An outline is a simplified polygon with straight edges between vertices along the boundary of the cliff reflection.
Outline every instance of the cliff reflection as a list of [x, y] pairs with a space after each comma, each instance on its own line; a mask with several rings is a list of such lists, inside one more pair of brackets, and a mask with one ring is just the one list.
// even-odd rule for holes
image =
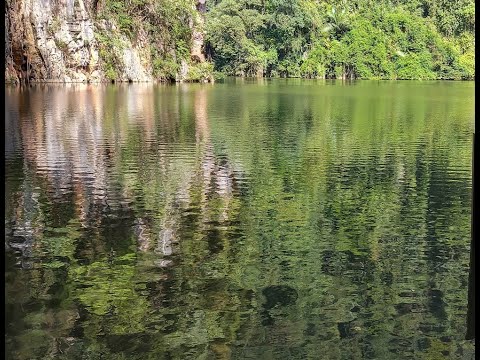
[[468, 134], [471, 114], [469, 95], [436, 94], [446, 105], [440, 110], [437, 100], [419, 100], [416, 92], [449, 90], [422, 83], [421, 89], [389, 85], [395, 96], [386, 96], [385, 85], [371, 86], [367, 99], [363, 87], [286, 86], [269, 81], [261, 84], [156, 86], [152, 85], [41, 87], [10, 91], [8, 98], [6, 200], [6, 346], [12, 358], [60, 357], [128, 359], [163, 358], [284, 358], [305, 359], [328, 353], [333, 358], [370, 358], [437, 357], [447, 352], [459, 355], [465, 326], [468, 256], [467, 247], [471, 187]]

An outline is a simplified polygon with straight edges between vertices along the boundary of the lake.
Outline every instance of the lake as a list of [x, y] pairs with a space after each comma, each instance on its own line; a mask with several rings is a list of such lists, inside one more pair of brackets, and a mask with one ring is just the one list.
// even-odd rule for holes
[[6, 87], [5, 154], [5, 296], [6, 358], [12, 359], [473, 359], [474, 342], [465, 341], [470, 245], [472, 172], [472, 135], [474, 127], [474, 82], [382, 81], [248, 80], [232, 79], [214, 84], [37, 85], [27, 88]]

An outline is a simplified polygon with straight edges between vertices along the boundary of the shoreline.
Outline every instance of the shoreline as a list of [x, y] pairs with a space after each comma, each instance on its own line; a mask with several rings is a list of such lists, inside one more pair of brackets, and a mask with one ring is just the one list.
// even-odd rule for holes
[[332, 81], [346, 83], [352, 83], [358, 81], [370, 81], [393, 82], [407, 82], [411, 81], [422, 82], [440, 81], [451, 82], [475, 82], [475, 79], [444, 79], [440, 78], [434, 79], [363, 79], [332, 79], [292, 77], [238, 77], [230, 76], [219, 80], [202, 82], [196, 81], [176, 81], [146, 80], [136, 80], [94, 81], [68, 81], [68, 82], [57, 80], [37, 80], [26, 83], [22, 83], [15, 81], [5, 81], [5, 86], [16, 86], [51, 85], [66, 85], [68, 84], [77, 85], [81, 84], [86, 85], [113, 85], [136, 84], [154, 84], [169, 85], [192, 84], [205, 84], [224, 83], [225, 80], [256, 81], [287, 80], [317, 81], [328, 82]]

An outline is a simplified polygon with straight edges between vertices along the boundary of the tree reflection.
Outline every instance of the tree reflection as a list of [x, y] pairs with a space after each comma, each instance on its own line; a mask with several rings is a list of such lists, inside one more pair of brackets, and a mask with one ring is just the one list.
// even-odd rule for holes
[[157, 358], [314, 358], [323, 353], [331, 357], [386, 358], [409, 356], [443, 356], [454, 353], [465, 324], [458, 314], [465, 313], [467, 290], [465, 240], [468, 236], [470, 194], [468, 142], [461, 135], [470, 128], [470, 111], [454, 102], [443, 87], [436, 88], [446, 105], [442, 110], [434, 100], [417, 100], [423, 93], [417, 88], [394, 87], [395, 94], [387, 94], [381, 84], [367, 95], [361, 85], [342, 88], [341, 97], [334, 86], [306, 90], [299, 85], [287, 93], [282, 86], [272, 87], [267, 83], [257, 86], [247, 84], [227, 89], [197, 85], [175, 86], [89, 86], [33, 88], [27, 93], [10, 93], [7, 123], [13, 139], [7, 144], [9, 173], [6, 179], [6, 243], [9, 248], [6, 272], [7, 350], [16, 357]]

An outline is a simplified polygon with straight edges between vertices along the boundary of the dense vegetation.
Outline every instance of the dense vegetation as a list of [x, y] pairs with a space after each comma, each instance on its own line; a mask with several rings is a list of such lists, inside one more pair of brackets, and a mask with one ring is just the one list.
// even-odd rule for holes
[[122, 39], [122, 35], [135, 44], [141, 41], [145, 44], [150, 44], [144, 49], [146, 58], [150, 58], [154, 78], [165, 81], [174, 81], [182, 71], [182, 65], [186, 68], [185, 78], [190, 81], [201, 81], [210, 77], [213, 70], [213, 63], [200, 63], [190, 60], [190, 54], [194, 28], [199, 26], [198, 17], [193, 0], [134, 0], [130, 1], [114, 0], [96, 1], [95, 10], [95, 17], [97, 21], [105, 21], [116, 24], [118, 29], [113, 30], [111, 25], [104, 28], [98, 27], [96, 36], [100, 50], [100, 55], [107, 78], [114, 80], [118, 78], [122, 65], [121, 54], [119, 50], [127, 46]]
[[[474, 48], [475, 7], [473, 0], [379, 0], [334, 1], [330, 0], [210, 0], [206, 2], [205, 23], [198, 23], [194, 0], [134, 0], [130, 1], [106, 0], [96, 16], [117, 21], [118, 29], [134, 41], [145, 35], [149, 38], [154, 75], [160, 79], [174, 79], [186, 60], [190, 65], [190, 77], [195, 80], [208, 77], [212, 70], [209, 62], [200, 65], [190, 60], [193, 27], [205, 32], [205, 53], [219, 74], [241, 76], [384, 79], [473, 79], [475, 75]], [[103, 56], [109, 77], [115, 78], [115, 66], [108, 56]], [[111, 53], [112, 44], [103, 41], [103, 55]], [[113, 38], [100, 35], [99, 40]]]
[[327, 0], [223, 0], [206, 3], [210, 5], [207, 17], [207, 49], [217, 69], [230, 75], [250, 76], [255, 75], [289, 77], [419, 79], [474, 79], [474, 0], [447, 1], [421, 0], [384, 0], [380, 1], [360, 0], [339, 2]]

